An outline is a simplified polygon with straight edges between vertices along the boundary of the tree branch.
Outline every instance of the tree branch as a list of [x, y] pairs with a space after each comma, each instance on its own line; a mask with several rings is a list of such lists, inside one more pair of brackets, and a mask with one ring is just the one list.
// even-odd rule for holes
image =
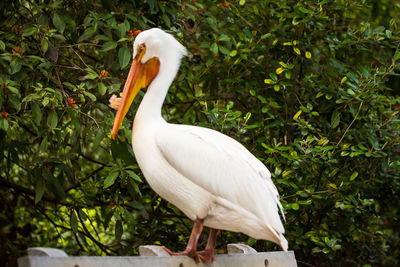
[[[35, 196], [35, 191], [30, 189], [13, 183], [0, 176], [0, 187], [3, 186], [6, 188], [10, 188], [14, 189], [17, 193], [21, 193], [26, 195]], [[88, 206], [83, 206], [72, 203], [65, 202], [58, 200], [58, 199], [46, 196], [42, 196], [42, 200], [53, 203], [53, 204], [57, 204], [69, 207], [76, 208], [83, 208]], [[109, 204], [106, 202], [95, 201], [94, 203], [93, 201], [93, 206], [106, 206]]]
[[[75, 236], [75, 234], [72, 229], [62, 225], [60, 225], [55, 222], [49, 217], [45, 211], [44, 211], [38, 206], [33, 203], [33, 200], [29, 198], [27, 198], [28, 201], [33, 205], [34, 205], [35, 209], [39, 211], [56, 229], [59, 228], [69, 231], [73, 232]], [[106, 250], [113, 252], [112, 250], [108, 248], [104, 245], [96, 240], [93, 240], [90, 234], [89, 235], [85, 232], [81, 231], [78, 230], [78, 232], [89, 238], [103, 251], [108, 255], [110, 255], [110, 253]], [[78, 243], [82, 249], [82, 247], [81, 244], [78, 241]], [[79, 212], [78, 215], [79, 217]]]
[[[26, 194], [28, 195], [35, 196], [35, 191], [19, 185], [13, 183], [0, 176], [0, 186], [4, 186], [10, 188], [11, 188], [20, 193]], [[62, 203], [58, 200], [54, 198], [46, 197], [48, 196], [43, 196], [43, 200], [57, 204], [61, 204]], [[65, 206], [71, 205], [67, 203], [63, 203], [63, 205], [67, 205]]]
[[104, 166], [106, 165], [102, 165], [102, 166], [98, 168], [92, 172], [87, 175], [79, 181], [76, 184], [72, 185], [65, 190], [65, 193], [69, 192], [71, 190], [81, 186], [81, 183], [87, 180], [106, 167]]
[[108, 251], [113, 252], [113, 251], [104, 245], [100, 242], [95, 239], [88, 230], [85, 225], [84, 222], [81, 217], [78, 211], [77, 210], [77, 214], [85, 233], [86, 233], [85, 235], [90, 239], [102, 250], [108, 255], [110, 255]]

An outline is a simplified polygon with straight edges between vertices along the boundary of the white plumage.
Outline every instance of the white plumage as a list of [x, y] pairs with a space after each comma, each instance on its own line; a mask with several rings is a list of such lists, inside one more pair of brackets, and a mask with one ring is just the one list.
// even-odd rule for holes
[[[243, 146], [232, 138], [210, 129], [186, 125], [169, 124], [161, 117], [161, 108], [169, 87], [175, 77], [179, 67], [181, 58], [186, 54], [186, 49], [170, 35], [159, 29], [151, 29], [138, 35], [134, 44], [134, 59], [145, 65], [149, 59], [155, 58], [159, 59], [159, 70], [152, 80], [136, 114], [133, 127], [132, 144], [136, 159], [146, 179], [154, 191], [180, 209], [192, 220], [198, 218], [204, 220], [204, 225], [212, 228], [244, 233], [254, 238], [270, 240], [280, 245], [286, 251], [288, 246], [284, 235], [284, 228], [280, 219], [278, 207], [282, 210], [277, 189], [273, 183], [268, 169]], [[145, 55], [139, 55], [140, 45], [145, 44]], [[123, 97], [127, 97], [128, 89], [124, 89]]]

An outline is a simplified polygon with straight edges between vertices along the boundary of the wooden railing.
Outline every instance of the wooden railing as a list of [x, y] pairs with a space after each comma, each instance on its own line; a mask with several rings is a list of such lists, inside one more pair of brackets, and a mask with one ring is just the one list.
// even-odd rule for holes
[[177, 256], [171, 257], [159, 246], [143, 246], [139, 247], [140, 256], [68, 256], [64, 251], [52, 248], [28, 248], [28, 255], [18, 259], [18, 266], [21, 267], [117, 267], [150, 267], [157, 266], [180, 267], [202, 267], [206, 266], [221, 267], [237, 267], [241, 266], [256, 267], [297, 267], [295, 256], [293, 251], [283, 252], [284, 251], [272, 252], [258, 252], [246, 245], [242, 244], [228, 244], [228, 254], [220, 254], [216, 255], [216, 260], [213, 264], [207, 263], [197, 263], [191, 258], [184, 256]]

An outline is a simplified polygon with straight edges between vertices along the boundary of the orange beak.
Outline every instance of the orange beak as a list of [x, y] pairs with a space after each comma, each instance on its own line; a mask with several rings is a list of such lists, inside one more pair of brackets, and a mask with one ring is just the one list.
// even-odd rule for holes
[[145, 63], [141, 63], [141, 59], [145, 53], [145, 49], [142, 49], [138, 54], [133, 61], [125, 84], [122, 95], [122, 99], [121, 104], [117, 112], [114, 122], [113, 128], [111, 134], [111, 138], [114, 139], [121, 125], [123, 120], [127, 113], [135, 97], [140, 90], [148, 86], [158, 73], [160, 64], [159, 60], [155, 57], [150, 59]]

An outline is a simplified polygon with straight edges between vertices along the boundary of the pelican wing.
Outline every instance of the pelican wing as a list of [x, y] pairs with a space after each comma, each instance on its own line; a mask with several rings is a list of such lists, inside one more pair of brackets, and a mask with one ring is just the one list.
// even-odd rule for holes
[[268, 169], [243, 146], [235, 140], [214, 130], [200, 127], [186, 125], [164, 124], [159, 131], [163, 134], [157, 135], [156, 140], [157, 145], [163, 155], [170, 165], [185, 177], [214, 195], [225, 199], [236, 204], [257, 216], [267, 225], [275, 230], [280, 237], [285, 231], [279, 216], [278, 207], [282, 210], [277, 189], [273, 183]]

